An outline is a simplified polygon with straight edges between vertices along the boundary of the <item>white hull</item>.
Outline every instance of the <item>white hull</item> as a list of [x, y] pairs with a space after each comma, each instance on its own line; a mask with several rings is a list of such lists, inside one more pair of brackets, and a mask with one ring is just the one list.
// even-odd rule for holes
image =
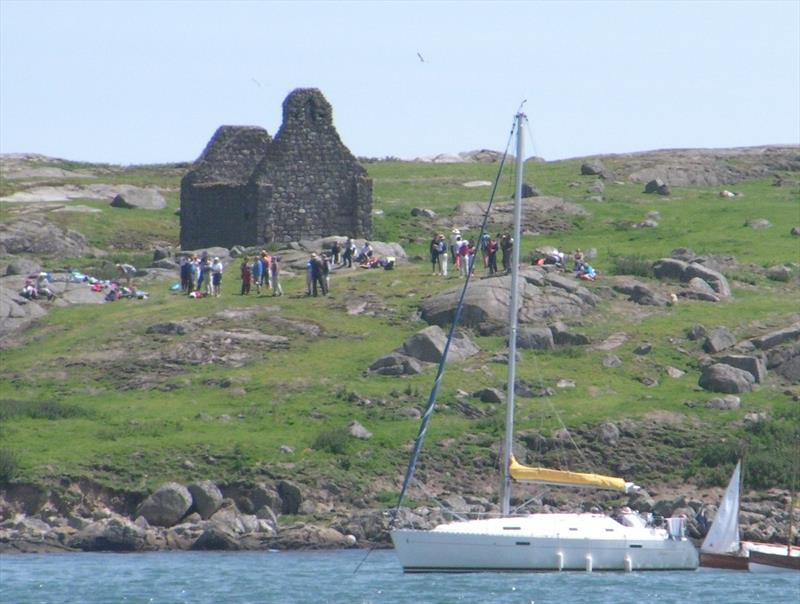
[[698, 568], [698, 554], [692, 543], [685, 539], [672, 539], [664, 529], [623, 526], [607, 516], [591, 514], [535, 514], [529, 516], [458, 522], [442, 525], [430, 531], [400, 529], [391, 532], [397, 555], [405, 572], [522, 572], [567, 570], [596, 571], [692, 570]]

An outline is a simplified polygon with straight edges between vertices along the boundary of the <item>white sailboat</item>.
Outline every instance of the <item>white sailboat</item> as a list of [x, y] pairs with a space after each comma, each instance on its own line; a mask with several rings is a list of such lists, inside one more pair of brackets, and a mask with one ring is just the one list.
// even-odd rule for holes
[[[506, 423], [500, 517], [474, 520], [463, 520], [439, 525], [430, 530], [397, 529], [390, 532], [397, 556], [405, 572], [474, 572], [592, 570], [636, 571], [643, 570], [692, 570], [698, 567], [698, 552], [685, 535], [685, 518], [667, 518], [666, 528], [647, 526], [642, 522], [630, 527], [602, 514], [571, 513], [512, 515], [510, 508], [512, 480], [526, 480], [550, 484], [630, 491], [635, 486], [618, 478], [521, 466], [512, 456], [518, 296], [519, 243], [513, 249], [509, 333], [509, 360]], [[521, 196], [524, 152], [523, 137], [524, 113], [516, 115], [516, 176], [514, 242], [520, 242]], [[419, 448], [415, 447], [403, 491], [412, 474]], [[426, 428], [423, 423], [417, 441], [419, 447]], [[431, 395], [433, 402], [443, 365]], [[432, 411], [433, 406], [430, 400], [423, 422]]]
[[701, 547], [700, 554], [700, 567], [736, 570], [748, 570], [748, 565], [747, 551], [742, 547], [739, 530], [739, 507], [741, 487], [741, 462], [738, 462], [732, 475], [714, 519]]
[[[741, 484], [741, 461], [736, 465], [716, 515], [701, 547], [700, 566], [706, 568], [759, 571], [791, 570], [800, 571], [800, 548], [789, 545], [772, 544], [740, 540], [739, 519]], [[791, 517], [793, 506], [790, 502], [789, 512]], [[790, 521], [789, 535], [793, 534]]]

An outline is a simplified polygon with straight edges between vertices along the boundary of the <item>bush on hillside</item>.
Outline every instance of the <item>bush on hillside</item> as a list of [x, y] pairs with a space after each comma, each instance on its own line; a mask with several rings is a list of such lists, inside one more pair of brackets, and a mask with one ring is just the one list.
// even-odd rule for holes
[[313, 449], [320, 451], [326, 451], [333, 454], [342, 455], [346, 453], [350, 438], [346, 428], [331, 428], [324, 430], [317, 435], [312, 445]]
[[652, 262], [643, 256], [639, 255], [623, 256], [611, 256], [612, 264], [612, 272], [617, 275], [631, 275], [645, 277], [649, 277], [653, 275], [652, 266]]
[[10, 483], [17, 477], [19, 470], [19, 458], [14, 450], [7, 448], [0, 448], [0, 485], [5, 485]]
[[800, 410], [795, 409], [768, 419], [763, 419], [746, 425], [745, 429], [750, 441], [749, 447], [745, 458], [745, 484], [748, 488], [765, 489], [777, 486], [790, 489], [796, 481], [799, 470], [797, 466], [798, 444], [800, 440]]
[[620, 231], [627, 231], [636, 228], [636, 222], [629, 220], [624, 220], [620, 219], [613, 222], [612, 225], [615, 230]]
[[67, 404], [52, 400], [37, 401], [29, 400], [7, 399], [0, 399], [0, 422], [17, 417], [25, 417], [33, 419], [43, 419], [54, 420], [75, 417], [85, 417], [90, 414], [84, 409], [76, 405]]

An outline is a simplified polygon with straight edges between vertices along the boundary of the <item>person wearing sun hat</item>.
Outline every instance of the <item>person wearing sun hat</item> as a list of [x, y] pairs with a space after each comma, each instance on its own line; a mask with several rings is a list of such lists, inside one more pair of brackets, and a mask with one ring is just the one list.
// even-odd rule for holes
[[440, 272], [441, 275], [446, 278], [448, 274], [448, 246], [444, 234], [440, 233], [437, 236], [437, 243], [439, 252], [438, 256], [438, 260]]
[[328, 291], [324, 273], [324, 266], [323, 262], [316, 253], [312, 253], [310, 263], [312, 294], [314, 297], [318, 297], [318, 285], [321, 290], [323, 296], [327, 295]]
[[460, 245], [461, 237], [461, 233], [458, 228], [454, 227], [451, 232], [450, 239], [450, 255], [455, 261], [458, 249]]

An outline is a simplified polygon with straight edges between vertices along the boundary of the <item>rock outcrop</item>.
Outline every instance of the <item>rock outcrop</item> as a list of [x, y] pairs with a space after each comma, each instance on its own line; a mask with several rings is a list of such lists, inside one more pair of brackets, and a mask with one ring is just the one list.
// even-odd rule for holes
[[168, 527], [175, 525], [188, 511], [192, 505], [192, 495], [186, 487], [177, 483], [168, 483], [163, 485], [146, 499], [139, 508], [138, 513], [146, 519], [149, 524], [154, 525]]
[[664, 307], [668, 306], [670, 302], [669, 298], [651, 287], [649, 285], [634, 279], [626, 279], [614, 285], [613, 289], [628, 296], [629, 301], [633, 302], [640, 305], [651, 306]]
[[554, 348], [554, 341], [553, 334], [550, 328], [542, 327], [525, 327], [518, 330], [517, 337], [517, 346], [524, 349], [548, 350]]
[[800, 384], [800, 323], [796, 323], [791, 326], [750, 339], [751, 344], [766, 355], [766, 368], [775, 373], [791, 384]]
[[128, 519], [120, 517], [113, 517], [106, 519], [101, 519], [90, 524], [78, 532], [70, 542], [70, 546], [85, 551], [102, 551], [125, 552], [139, 551], [145, 548], [145, 530], [141, 528]]
[[718, 327], [707, 334], [703, 346], [705, 352], [713, 354], [729, 348], [736, 344], [736, 338], [726, 327]]
[[590, 159], [582, 163], [580, 171], [581, 175], [588, 176], [599, 176], [605, 179], [609, 179], [613, 176], [600, 159]]
[[[443, 355], [447, 339], [447, 335], [442, 328], [437, 325], [431, 325], [409, 338], [402, 346], [403, 353], [420, 361], [432, 363], [439, 363]], [[447, 362], [458, 362], [478, 353], [479, 349], [470, 338], [462, 332], [456, 332], [451, 342], [448, 352]]]
[[372, 372], [382, 375], [396, 376], [403, 375], [415, 375], [421, 373], [422, 369], [422, 364], [416, 359], [400, 352], [393, 352], [377, 360], [368, 368]]
[[127, 187], [113, 198], [111, 203], [111, 207], [130, 209], [159, 210], [166, 208], [167, 204], [160, 192], [152, 188]]
[[752, 391], [755, 380], [753, 376], [750, 372], [728, 365], [720, 363], [716, 363], [704, 369], [700, 378], [699, 383], [700, 387], [713, 392], [717, 392], [735, 394]]
[[188, 490], [191, 495], [194, 510], [198, 512], [202, 519], [208, 519], [222, 506], [223, 496], [216, 484], [211, 481], [201, 481], [189, 485]]
[[669, 185], [660, 178], [656, 178], [647, 182], [645, 186], [644, 193], [651, 194], [656, 194], [664, 196], [667, 196], [671, 194], [671, 190]]
[[[584, 287], [573, 281], [557, 275], [551, 275], [536, 269], [520, 270], [520, 291], [521, 307], [519, 313], [519, 324], [547, 323], [561, 319], [576, 319], [595, 306], [598, 299]], [[510, 275], [478, 280], [466, 292], [461, 319], [461, 325], [478, 329], [481, 334], [503, 335], [507, 333], [511, 279]], [[460, 288], [455, 288], [427, 299], [421, 304], [422, 318], [429, 323], [445, 327], [451, 323], [459, 300]]]
[[[727, 279], [721, 273], [698, 262], [688, 262], [674, 258], [662, 258], [653, 265], [654, 274], [657, 278], [688, 283], [694, 292], [706, 290], [694, 279], [702, 280], [721, 298], [727, 298], [731, 296], [731, 291]], [[691, 294], [680, 293], [686, 297], [691, 297]]]
[[59, 258], [72, 258], [83, 257], [93, 253], [93, 249], [83, 235], [73, 230], [65, 230], [46, 220], [39, 218], [27, 218], [10, 222], [0, 223], [0, 255], [13, 254], [32, 254], [38, 256], [51, 256]]
[[729, 354], [720, 357], [716, 360], [720, 363], [734, 367], [746, 371], [752, 375], [755, 383], [763, 383], [766, 377], [767, 372], [764, 358], [759, 356], [733, 354]]

